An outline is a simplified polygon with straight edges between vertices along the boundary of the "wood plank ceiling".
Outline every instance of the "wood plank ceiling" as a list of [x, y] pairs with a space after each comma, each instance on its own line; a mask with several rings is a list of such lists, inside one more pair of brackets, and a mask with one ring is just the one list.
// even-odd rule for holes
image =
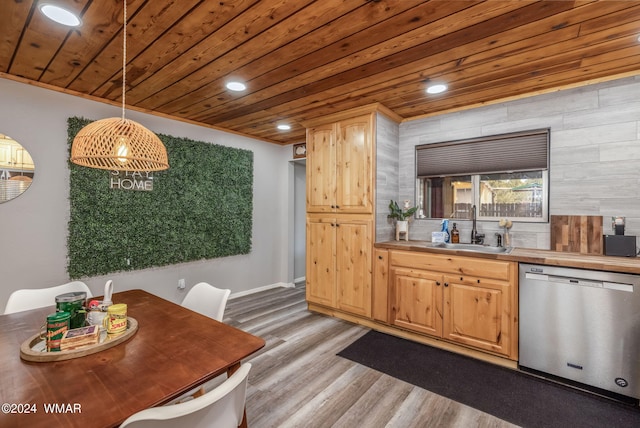
[[[303, 121], [362, 105], [380, 103], [406, 119], [466, 108], [529, 94], [640, 73], [640, 1], [545, 1], [291, 0], [128, 0], [127, 55], [127, 106], [135, 110], [150, 111], [280, 144], [304, 141]], [[0, 26], [0, 76], [42, 85], [70, 93], [121, 103], [122, 34], [123, 6], [120, 0], [54, 0], [58, 4], [80, 13], [83, 25], [73, 30], [45, 19], [33, 0], [0, 0], [4, 25]], [[445, 82], [450, 88], [445, 94], [427, 95], [424, 90], [428, 82]], [[232, 78], [247, 81], [247, 91], [231, 93], [223, 85]], [[275, 124], [287, 122], [293, 126], [290, 132], [277, 131]]]

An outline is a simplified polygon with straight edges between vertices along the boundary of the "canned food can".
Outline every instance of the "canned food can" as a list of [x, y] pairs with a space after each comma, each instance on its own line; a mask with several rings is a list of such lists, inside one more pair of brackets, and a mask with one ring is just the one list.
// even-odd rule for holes
[[71, 314], [70, 323], [70, 328], [73, 329], [83, 327], [85, 326], [86, 316], [85, 306], [87, 297], [87, 292], [71, 292], [56, 296], [55, 299], [57, 312], [67, 312]]
[[57, 312], [47, 316], [46, 327], [46, 348], [48, 352], [53, 352], [60, 351], [60, 343], [63, 336], [66, 331], [69, 330], [71, 313], [67, 312]]
[[114, 304], [108, 307], [107, 311], [107, 315], [103, 321], [103, 325], [106, 329], [109, 335], [117, 335], [122, 333], [126, 331], [127, 327], [127, 305], [122, 303], [120, 304]]

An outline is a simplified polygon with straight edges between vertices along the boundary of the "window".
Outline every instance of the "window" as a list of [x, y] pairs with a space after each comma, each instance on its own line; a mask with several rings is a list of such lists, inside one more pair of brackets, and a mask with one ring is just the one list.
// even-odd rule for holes
[[470, 218], [472, 206], [477, 205], [477, 219], [490, 220], [504, 218], [521, 221], [538, 222], [548, 222], [548, 163], [549, 130], [545, 129], [448, 142], [416, 146], [417, 176], [417, 202], [419, 206], [418, 218]]

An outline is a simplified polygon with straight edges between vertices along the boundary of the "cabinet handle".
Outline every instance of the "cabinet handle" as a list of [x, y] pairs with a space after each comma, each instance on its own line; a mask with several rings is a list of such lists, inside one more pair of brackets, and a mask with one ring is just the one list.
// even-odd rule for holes
[[335, 205], [333, 205], [329, 206], [333, 209], [336, 208]]
[[336, 205], [335, 208], [338, 209], [341, 207], [338, 205]]
[[463, 277], [460, 277], [460, 281], [463, 281]]
[[439, 281], [436, 281], [436, 286], [437, 286], [441, 285]]
[[448, 282], [445, 282], [444, 285], [446, 287], [450, 286], [449, 285]]
[[477, 281], [477, 283], [480, 283], [481, 282], [479, 278]]
[[383, 260], [383, 256], [378, 256], [379, 260]]

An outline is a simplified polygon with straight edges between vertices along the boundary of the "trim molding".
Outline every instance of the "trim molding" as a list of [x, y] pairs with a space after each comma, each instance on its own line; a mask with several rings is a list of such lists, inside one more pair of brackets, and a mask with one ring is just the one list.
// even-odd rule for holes
[[402, 123], [403, 118], [385, 106], [380, 103], [373, 103], [343, 111], [338, 112], [306, 120], [299, 122], [306, 128], [311, 128], [320, 125], [337, 122], [343, 120], [352, 118], [367, 114], [373, 114], [378, 112], [387, 116], [397, 123]]
[[480, 102], [463, 106], [446, 109], [409, 117], [403, 118], [401, 123], [409, 122], [436, 116], [462, 111], [498, 104], [516, 100], [528, 98], [544, 94], [567, 90], [596, 84], [625, 78], [639, 76], [640, 73], [637, 69], [633, 71], [625, 72], [588, 80], [540, 90], [531, 91], [521, 94], [508, 97], [500, 98], [484, 102]]
[[229, 299], [234, 299], [240, 297], [245, 296], [264, 291], [280, 287], [287, 288], [295, 288], [295, 283], [288, 283], [280, 282], [278, 283], [271, 284], [260, 287], [254, 288], [249, 290], [241, 291], [236, 293], [232, 293], [229, 297]]
[[[262, 141], [280, 146], [286, 146], [290, 144], [250, 135], [227, 128], [216, 126], [179, 117], [175, 115], [167, 114], [152, 110], [129, 105], [126, 105], [127, 110], [135, 111], [151, 115], [170, 120], [173, 120], [189, 124], [237, 135], [258, 141]], [[122, 104], [121, 101], [113, 101], [95, 96], [86, 94], [73, 90], [60, 88], [53, 85], [32, 80], [21, 77], [8, 74], [4, 72], [0, 72], [0, 77], [9, 80], [73, 96], [121, 108]]]

